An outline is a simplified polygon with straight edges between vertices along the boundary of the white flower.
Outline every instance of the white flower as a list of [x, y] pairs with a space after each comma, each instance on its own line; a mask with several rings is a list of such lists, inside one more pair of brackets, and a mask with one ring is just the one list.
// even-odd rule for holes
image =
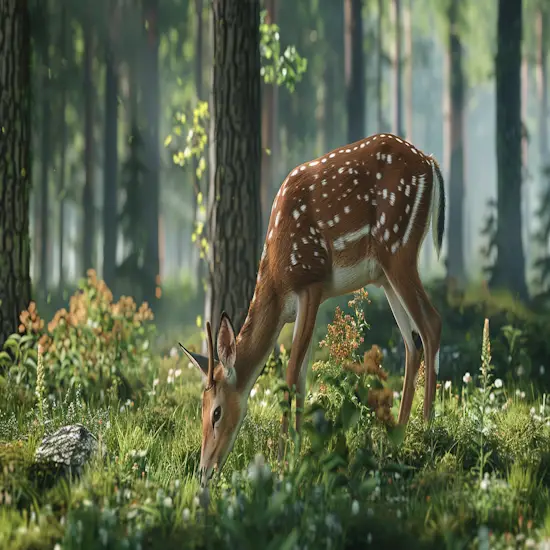
[[496, 380], [495, 378], [494, 384], [495, 388], [500, 389], [498, 388], [502, 388], [503, 384], [503, 381], [499, 378], [497, 378]]
[[524, 399], [526, 394], [525, 393], [524, 391], [521, 391], [520, 396], [523, 400]]
[[517, 368], [517, 372], [516, 370], [518, 376], [522, 376], [525, 372], [523, 365], [521, 365]]
[[227, 517], [228, 515], [229, 519], [233, 519], [234, 515], [234, 510], [232, 506], [230, 504], [227, 508]]
[[173, 384], [174, 382], [174, 377], [170, 375], [167, 378], [167, 384]]
[[171, 508], [173, 504], [172, 498], [169, 496], [168, 496], [164, 498], [163, 503], [164, 507], [169, 508]]
[[157, 378], [153, 380], [153, 387], [156, 387], [159, 383], [160, 382], [159, 378]]
[[174, 374], [176, 379], [178, 377], [181, 375], [182, 371], [181, 369], [176, 369]]
[[185, 508], [182, 513], [182, 518], [184, 522], [187, 522], [190, 518], [190, 512], [189, 508]]
[[489, 480], [487, 479], [483, 479], [480, 483], [480, 488], [484, 491], [486, 491], [488, 489], [489, 485]]
[[399, 399], [400, 395], [401, 394], [397, 391], [394, 391], [393, 394], [394, 401], [395, 400]]
[[178, 356], [178, 351], [176, 347], [175, 346], [170, 349], [170, 357], [175, 358]]
[[489, 396], [490, 401], [494, 401], [495, 399], [495, 395], [492, 391]]
[[286, 482], [285, 487], [285, 489], [287, 493], [291, 493], [292, 489], [292, 484], [290, 482]]
[[180, 485], [180, 481], [181, 480], [177, 479], [175, 481], [175, 489], [179, 489]]
[[444, 385], [444, 388], [445, 390], [449, 390], [451, 388], [452, 384], [453, 383], [449, 380], [447, 380]]
[[544, 375], [545, 371], [545, 368], [542, 364], [539, 368], [539, 371], [540, 375]]
[[531, 407], [530, 412], [531, 416], [535, 415], [536, 412], [535, 407]]
[[463, 377], [463, 381], [466, 385], [467, 384], [472, 381], [472, 378], [469, 372], [466, 372], [464, 376]]
[[368, 533], [367, 538], [367, 543], [370, 544], [372, 543], [372, 534], [370, 533]]
[[250, 397], [254, 397], [256, 395], [257, 391], [258, 390], [254, 387], [253, 387], [250, 393]]
[[351, 508], [352, 515], [357, 515], [359, 512], [359, 504], [357, 500], [353, 500]]
[[270, 389], [266, 389], [264, 393], [266, 394], [264, 395], [269, 395], [271, 394], [271, 390]]
[[266, 400], [262, 400], [260, 403], [261, 408], [262, 407], [266, 407], [267, 406], [267, 402]]
[[189, 362], [188, 363], [187, 365], [189, 369], [192, 369], [193, 367], [193, 363]]

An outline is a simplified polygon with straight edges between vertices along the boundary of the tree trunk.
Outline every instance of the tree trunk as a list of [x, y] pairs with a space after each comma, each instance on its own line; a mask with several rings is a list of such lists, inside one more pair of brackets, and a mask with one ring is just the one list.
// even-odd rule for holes
[[548, 89], [547, 56], [548, 40], [549, 10], [541, 7], [537, 12], [536, 30], [537, 34], [537, 68], [536, 73], [538, 108], [538, 118], [539, 122], [538, 131], [540, 166], [541, 171], [550, 164], [548, 143]]
[[49, 28], [49, 4], [46, 0], [40, 10], [42, 16], [40, 36], [41, 36], [40, 52], [41, 66], [41, 88], [40, 92], [41, 100], [42, 127], [41, 131], [40, 188], [40, 253], [39, 264], [40, 282], [39, 286], [43, 296], [47, 296], [49, 268], [48, 256], [50, 240], [49, 239], [50, 220], [49, 203], [49, 169], [52, 155], [51, 150], [51, 93], [49, 47], [50, 43]]
[[159, 71], [158, 55], [159, 45], [158, 18], [158, 0], [144, 0], [144, 13], [146, 33], [146, 46], [143, 60], [145, 68], [142, 72], [142, 88], [145, 111], [145, 119], [147, 123], [144, 133], [146, 166], [146, 182], [144, 186], [144, 200], [143, 204], [147, 206], [143, 212], [146, 231], [146, 240], [144, 258], [144, 274], [145, 282], [144, 297], [154, 312], [156, 299], [156, 286], [160, 283], [159, 276], [160, 265], [159, 254], [159, 176], [160, 162], [159, 139]]
[[383, 113], [383, 58], [384, 54], [383, 45], [383, 19], [385, 0], [378, 0], [378, 10], [377, 27], [376, 42], [377, 46], [376, 57], [377, 61], [376, 68], [376, 94], [377, 116], [377, 128], [378, 132], [383, 132], [385, 128]]
[[393, 13], [395, 32], [395, 49], [393, 62], [394, 82], [394, 88], [393, 92], [394, 100], [394, 127], [393, 132], [397, 135], [404, 136], [403, 124], [402, 75], [402, 15], [401, 0], [393, 0]]
[[5, 0], [0, 3], [0, 87], [2, 97], [0, 104], [0, 119], [2, 127], [2, 138], [0, 142], [0, 234], [0, 347], [11, 333], [17, 332], [20, 312], [28, 307], [31, 297], [29, 219], [29, 197], [31, 177], [30, 141], [31, 137], [30, 78], [30, 28], [27, 0]]
[[342, 143], [340, 134], [338, 130], [337, 117], [337, 107], [339, 99], [338, 84], [345, 75], [341, 65], [341, 57], [344, 53], [344, 15], [343, 10], [336, 2], [323, 4], [323, 12], [326, 46], [325, 54], [327, 59], [323, 69], [324, 96], [323, 115], [324, 122], [323, 127], [324, 140], [323, 149], [328, 152]]
[[349, 144], [364, 138], [365, 129], [365, 65], [363, 43], [362, 0], [345, 0], [344, 4], [345, 38], [345, 71], [347, 114], [347, 138]]
[[[60, 148], [60, 160], [58, 186], [58, 246], [59, 251], [58, 260], [58, 269], [59, 275], [58, 288], [61, 295], [65, 283], [64, 262], [64, 254], [65, 202], [66, 166], [67, 133], [66, 114], [66, 109], [67, 99], [66, 95], [67, 81], [66, 76], [64, 73], [60, 93], [60, 121], [61, 125]], [[63, 5], [61, 15], [60, 52], [63, 59], [67, 59], [68, 50], [67, 29], [67, 8]]]
[[413, 141], [413, 114], [414, 110], [413, 103], [413, 88], [414, 84], [413, 71], [413, 40], [412, 17], [412, 8], [413, 0], [407, 0], [405, 12], [404, 33], [405, 60], [404, 79], [404, 100], [405, 122], [405, 136], [409, 141]]
[[524, 298], [528, 297], [525, 275], [525, 262], [522, 239], [521, 198], [522, 173], [521, 150], [521, 54], [522, 32], [522, 0], [499, 0], [497, 34], [496, 77], [496, 118], [498, 189], [497, 205], [498, 213], [497, 236], [497, 259], [491, 282], [492, 287], [506, 288]]
[[114, 49], [114, 42], [120, 27], [114, 23], [117, 19], [112, 0], [110, 4], [109, 15], [110, 28], [105, 51], [105, 66], [106, 70], [105, 85], [105, 122], [103, 212], [103, 279], [110, 288], [114, 289], [116, 272], [116, 255], [118, 238], [118, 73], [116, 57]]
[[82, 198], [84, 216], [82, 241], [83, 251], [82, 259], [83, 263], [81, 267], [84, 275], [90, 269], [94, 267], [95, 205], [94, 178], [94, 164], [93, 131], [94, 120], [93, 103], [93, 91], [92, 68], [93, 62], [93, 37], [89, 14], [83, 23], [84, 41], [84, 101], [85, 105], [84, 122], [85, 127], [84, 134], [85, 143], [84, 150], [85, 180]]
[[[273, 199], [272, 194], [274, 181], [273, 166], [273, 149], [275, 133], [274, 130], [274, 122], [277, 83], [268, 84], [262, 83], [262, 156], [261, 179], [262, 224], [262, 235], [266, 234]], [[267, 0], [267, 7], [266, 24], [273, 24], [276, 19], [276, 0]]]
[[531, 179], [529, 156], [529, 141], [527, 133], [528, 102], [529, 98], [529, 63], [527, 57], [523, 56], [521, 66], [521, 112], [522, 134], [521, 148], [523, 193], [522, 194], [522, 236], [524, 248], [526, 266], [530, 265], [530, 254], [531, 250], [530, 243], [531, 227], [530, 204]]
[[465, 279], [464, 254], [464, 116], [465, 81], [462, 44], [459, 34], [460, 0], [451, 0], [447, 13], [449, 26], [449, 30], [447, 50], [447, 67], [449, 103], [447, 129], [445, 142], [446, 146], [446, 160], [449, 176], [449, 226], [453, 230], [448, 232], [447, 277], [462, 286]]
[[261, 171], [261, 116], [259, 30], [259, 0], [213, 0], [214, 39], [214, 58], [213, 115], [215, 123], [215, 167], [209, 195], [210, 229], [209, 234], [211, 279], [207, 295], [205, 316], [217, 329], [221, 312], [225, 310], [231, 317], [237, 331], [242, 327], [255, 286], [261, 239], [260, 175]]

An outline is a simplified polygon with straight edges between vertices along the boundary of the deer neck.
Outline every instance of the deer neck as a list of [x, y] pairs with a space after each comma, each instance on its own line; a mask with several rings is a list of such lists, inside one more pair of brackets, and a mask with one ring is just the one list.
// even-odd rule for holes
[[275, 343], [284, 323], [283, 316], [283, 302], [271, 281], [266, 277], [262, 282], [258, 279], [253, 297], [244, 323], [237, 337], [236, 346], [236, 361], [235, 368], [237, 376], [237, 388], [240, 393], [248, 397], [250, 392], [261, 372], [274, 347]]

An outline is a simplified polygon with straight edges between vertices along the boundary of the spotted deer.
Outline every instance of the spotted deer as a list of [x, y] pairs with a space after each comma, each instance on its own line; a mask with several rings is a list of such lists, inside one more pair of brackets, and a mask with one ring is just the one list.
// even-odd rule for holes
[[[319, 306], [326, 299], [346, 294], [370, 284], [383, 288], [403, 338], [406, 350], [405, 376], [398, 418], [400, 424], [408, 423], [414, 392], [414, 381], [420, 365], [420, 352], [423, 347], [426, 369], [423, 413], [426, 420], [430, 417], [439, 366], [441, 319], [429, 300], [418, 273], [418, 253], [431, 221], [435, 251], [439, 258], [445, 227], [445, 195], [443, 179], [436, 159], [424, 154], [410, 143], [392, 134], [377, 134], [335, 150], [295, 168], [285, 179], [274, 200], [254, 292], [243, 327], [237, 336], [228, 315], [222, 314], [216, 342], [218, 361], [214, 357], [211, 327], [207, 326], [209, 353], [207, 357], [184, 350], [190, 361], [201, 370], [206, 384], [202, 399], [203, 432], [200, 468], [202, 485], [206, 485], [216, 468], [221, 471], [246, 415], [248, 398], [284, 324], [295, 322], [286, 380], [289, 387], [296, 387], [296, 431], [301, 431], [307, 369], [310, 355], [312, 335]], [[288, 412], [282, 418], [282, 435], [288, 431]]]

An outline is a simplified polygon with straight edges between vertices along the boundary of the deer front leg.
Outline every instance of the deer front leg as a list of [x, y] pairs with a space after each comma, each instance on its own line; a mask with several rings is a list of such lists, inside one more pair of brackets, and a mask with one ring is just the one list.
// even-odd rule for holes
[[[292, 346], [287, 370], [286, 381], [290, 389], [295, 385], [298, 395], [296, 401], [297, 408], [303, 408], [307, 367], [307, 363], [309, 359], [309, 350], [315, 325], [317, 312], [321, 301], [322, 293], [322, 284], [317, 284], [307, 288], [299, 295], [296, 322], [295, 323]], [[283, 411], [278, 459], [282, 460], [284, 453], [285, 436], [288, 434], [289, 410]], [[296, 428], [299, 433], [301, 429], [302, 414], [296, 411]], [[285, 391], [285, 400], [291, 405], [289, 393]]]

